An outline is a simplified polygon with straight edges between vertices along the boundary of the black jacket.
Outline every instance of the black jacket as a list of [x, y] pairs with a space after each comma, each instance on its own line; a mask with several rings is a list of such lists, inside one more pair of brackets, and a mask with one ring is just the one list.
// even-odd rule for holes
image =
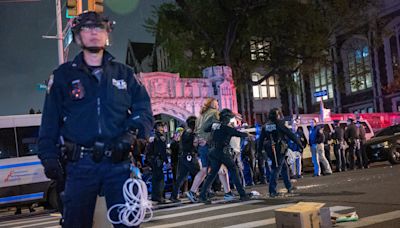
[[148, 144], [147, 149], [147, 156], [150, 161], [155, 161], [155, 159], [160, 159], [165, 162], [168, 163], [168, 157], [166, 143], [166, 139], [164, 135], [158, 132], [156, 132], [154, 138], [154, 140]]
[[149, 96], [145, 88], [135, 77], [132, 69], [123, 64], [115, 62], [112, 56], [108, 52], [104, 52], [102, 66], [103, 72], [100, 81], [94, 76], [84, 62], [83, 53], [78, 54], [73, 61], [62, 64], [53, 73], [49, 80], [43, 111], [42, 122], [40, 129], [38, 145], [39, 149], [39, 157], [42, 159], [59, 157], [59, 150], [56, 146], [61, 135], [66, 140], [88, 147], [92, 147], [95, 141], [101, 141], [109, 143], [129, 128], [139, 128], [139, 137], [143, 138], [148, 135], [153, 125], [153, 119], [150, 100]]

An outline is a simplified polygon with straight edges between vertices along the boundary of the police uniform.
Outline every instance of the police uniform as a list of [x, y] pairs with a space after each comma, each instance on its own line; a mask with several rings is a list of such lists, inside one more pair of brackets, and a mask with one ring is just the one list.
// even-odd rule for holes
[[345, 132], [345, 139], [349, 147], [348, 151], [349, 167], [350, 170], [354, 170], [355, 168], [355, 156], [357, 152], [357, 157], [359, 158], [361, 157], [359, 153], [358, 155], [359, 150], [357, 150], [357, 142], [359, 138], [359, 132], [353, 121], [355, 120], [349, 118], [350, 123], [347, 127], [346, 131]]
[[344, 132], [342, 128], [338, 125], [338, 121], [335, 121], [335, 126], [333, 134], [332, 132], [332, 137], [334, 145], [334, 152], [336, 159], [336, 172], [346, 171], [346, 159], [344, 149]]
[[[129, 175], [129, 161], [125, 155], [120, 161], [112, 161], [113, 148], [116, 141], [130, 129], [139, 129], [139, 137], [145, 137], [151, 128], [153, 120], [150, 99], [143, 85], [135, 78], [132, 70], [124, 65], [116, 62], [108, 52], [104, 51], [101, 67], [92, 68], [86, 65], [81, 52], [72, 62], [67, 62], [54, 71], [48, 83], [48, 89], [45, 101], [38, 143], [39, 151], [39, 156], [45, 168], [45, 172], [52, 178], [57, 178], [55, 164], [61, 157], [60, 150], [57, 146], [61, 135], [63, 140], [73, 146], [66, 168], [66, 179], [64, 205], [64, 227], [92, 227], [93, 213], [97, 195], [102, 191], [105, 195], [108, 207], [125, 202], [122, 193], [122, 187]], [[94, 160], [94, 148], [96, 143], [100, 143], [103, 149]]]
[[235, 186], [240, 196], [240, 199], [244, 200], [248, 199], [242, 184], [241, 183], [239, 178], [238, 169], [233, 159], [233, 153], [229, 144], [232, 136], [241, 137], [246, 137], [249, 135], [246, 133], [240, 132], [233, 128], [227, 125], [229, 123], [229, 119], [234, 117], [233, 113], [229, 109], [225, 109], [220, 112], [220, 123], [214, 123], [205, 131], [211, 131], [210, 154], [209, 152], [210, 166], [211, 170], [207, 176], [205, 181], [203, 184], [200, 195], [200, 201], [207, 201], [206, 193], [208, 189], [217, 175], [220, 168], [223, 163], [228, 169]]
[[[271, 159], [272, 163], [271, 168], [271, 173], [269, 187], [269, 193], [271, 197], [275, 197], [277, 194], [277, 181], [280, 173], [281, 174], [286, 188], [287, 188], [289, 193], [293, 190], [288, 173], [288, 166], [285, 157], [287, 150], [287, 144], [288, 140], [287, 137], [297, 143], [300, 148], [303, 148], [299, 140], [294, 133], [289, 130], [284, 124], [283, 121], [270, 117], [269, 120], [264, 126], [261, 132], [260, 141], [266, 141], [266, 148], [267, 156]], [[270, 116], [272, 112], [276, 111], [278, 110], [271, 110]]]
[[[152, 201], [156, 201], [160, 203], [165, 203], [164, 194], [164, 188], [165, 184], [164, 177], [164, 162], [168, 164], [168, 158], [166, 144], [166, 138], [164, 134], [156, 130], [155, 131], [154, 140], [148, 144], [147, 151], [148, 160], [150, 161], [152, 170], [152, 188], [151, 195]], [[160, 122], [156, 123], [154, 128], [156, 128]]]
[[178, 159], [178, 169], [177, 180], [173, 188], [173, 191], [171, 195], [171, 201], [178, 201], [177, 196], [178, 198], [178, 192], [185, 180], [189, 174], [194, 178], [196, 174], [200, 171], [200, 167], [198, 161], [196, 153], [196, 149], [193, 144], [195, 136], [193, 130], [189, 128], [184, 131], [181, 137], [180, 149]]

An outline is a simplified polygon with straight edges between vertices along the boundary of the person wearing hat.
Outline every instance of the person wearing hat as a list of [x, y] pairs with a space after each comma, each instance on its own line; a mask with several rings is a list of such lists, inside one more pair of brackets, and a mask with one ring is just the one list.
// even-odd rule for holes
[[[72, 60], [59, 66], [50, 77], [47, 84], [47, 89], [38, 141], [38, 155], [43, 165], [46, 176], [61, 183], [65, 180], [65, 189], [63, 189], [63, 227], [92, 227], [94, 210], [97, 196], [100, 192], [104, 193], [108, 207], [125, 202], [122, 192], [123, 185], [130, 175], [130, 151], [132, 146], [136, 141], [136, 137], [143, 138], [147, 137], [153, 125], [153, 118], [149, 96], [145, 88], [134, 75], [133, 70], [124, 64], [116, 62], [111, 54], [106, 51], [110, 33], [113, 28], [113, 22], [101, 14], [91, 11], [87, 11], [74, 18], [71, 27], [75, 43], [81, 48], [81, 52]], [[111, 214], [111, 219], [118, 219], [117, 212]], [[66, 167], [65, 172], [61, 165], [64, 161], [66, 155]], [[62, 145], [63, 153], [57, 145]]]
[[171, 143], [170, 142], [171, 160], [173, 179], [173, 185], [177, 184], [176, 183], [177, 174], [178, 161], [178, 157], [180, 150], [180, 143], [182, 134], [185, 128], [179, 127], [175, 130]]
[[152, 183], [151, 200], [157, 202], [161, 204], [166, 202], [164, 196], [164, 186], [165, 186], [163, 169], [164, 167], [164, 163], [167, 164], [168, 162], [167, 147], [166, 138], [164, 132], [165, 123], [161, 120], [157, 120], [154, 125], [154, 138], [147, 146], [147, 160], [150, 161], [152, 172]]
[[340, 120], [334, 120], [334, 129], [331, 136], [333, 140], [334, 154], [335, 154], [336, 162], [336, 167], [335, 171], [338, 172], [346, 171], [346, 160], [344, 148], [344, 131], [341, 126], [340, 128], [339, 121]]
[[347, 128], [346, 128], [344, 137], [349, 147], [348, 151], [349, 167], [350, 170], [354, 170], [355, 168], [355, 157], [357, 149], [357, 142], [359, 138], [359, 132], [355, 124], [354, 123], [354, 119], [352, 118], [348, 118], [347, 124]]

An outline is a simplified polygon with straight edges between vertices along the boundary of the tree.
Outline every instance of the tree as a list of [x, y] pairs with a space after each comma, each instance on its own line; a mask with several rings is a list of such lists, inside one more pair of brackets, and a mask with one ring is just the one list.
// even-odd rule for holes
[[[370, 9], [374, 1], [370, 0], [287, 0], [205, 0], [201, 1], [191, 0], [176, 0], [175, 3], [167, 3], [160, 6], [155, 12], [158, 17], [158, 21], [148, 19], [145, 26], [155, 34], [170, 55], [172, 70], [187, 75], [198, 75], [202, 69], [211, 65], [227, 65], [232, 68], [237, 85], [250, 84], [257, 85], [272, 75], [278, 75], [281, 89], [288, 89], [295, 91], [296, 85], [293, 81], [293, 73], [300, 72], [307, 75], [313, 71], [316, 63], [328, 64], [329, 48], [335, 43], [332, 39], [336, 33], [345, 31], [360, 25], [359, 21], [367, 22], [371, 12], [365, 9]], [[268, 49], [263, 58], [250, 59], [250, 41], [255, 39], [264, 41], [270, 44]], [[255, 66], [261, 66], [269, 71], [264, 77], [254, 83], [248, 75]]]

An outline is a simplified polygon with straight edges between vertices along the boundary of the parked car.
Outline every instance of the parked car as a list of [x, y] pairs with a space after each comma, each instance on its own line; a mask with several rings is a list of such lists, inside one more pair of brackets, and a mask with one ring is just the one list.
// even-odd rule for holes
[[367, 155], [370, 161], [370, 162], [383, 161], [388, 161], [392, 164], [400, 164], [400, 123], [383, 129], [377, 132], [374, 137], [369, 140], [367, 140], [366, 145], [366, 149]]

